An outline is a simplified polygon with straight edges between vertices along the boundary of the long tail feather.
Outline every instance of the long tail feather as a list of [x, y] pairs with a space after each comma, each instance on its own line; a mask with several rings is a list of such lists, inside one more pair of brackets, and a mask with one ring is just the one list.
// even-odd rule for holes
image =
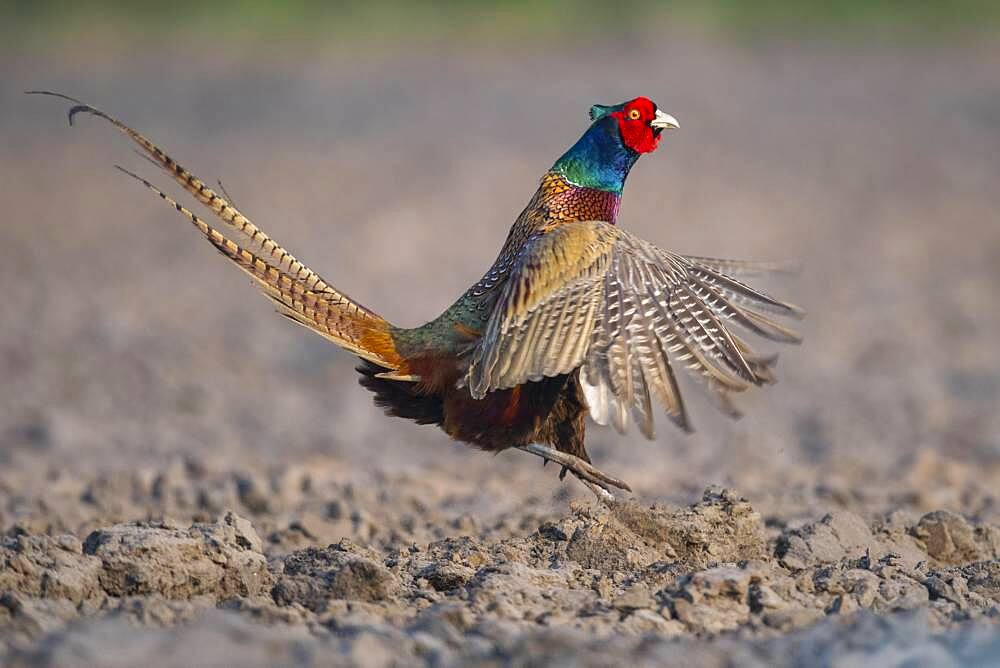
[[332, 300], [329, 291], [318, 292], [308, 289], [307, 284], [232, 241], [202, 219], [145, 179], [116, 164], [117, 169], [137, 180], [189, 220], [216, 249], [252, 278], [265, 295], [273, 301], [281, 314], [316, 332], [340, 346], [367, 360], [386, 368], [398, 369], [401, 361], [386, 352], [394, 349], [385, 319], [366, 317], [361, 319], [354, 317], [358, 312], [350, 302]]
[[281, 313], [344, 348], [388, 370], [399, 371], [405, 364], [396, 351], [389, 323], [379, 315], [338, 291], [289, 253], [224, 199], [147, 138], [114, 117], [73, 97], [49, 91], [26, 91], [30, 94], [53, 96], [74, 103], [68, 114], [70, 125], [78, 113], [88, 113], [106, 120], [131, 139], [141, 150], [141, 155], [172, 175], [177, 182], [224, 223], [241, 235], [260, 252], [254, 252], [234, 242], [145, 179], [123, 168], [118, 169], [141, 182], [189, 220], [213, 246], [251, 277], [262, 291], [275, 303]]
[[221, 221], [243, 235], [262, 250], [263, 256], [306, 284], [310, 290], [322, 291], [331, 288], [323, 279], [295, 258], [241, 213], [229, 202], [214, 191], [155, 144], [140, 133], [105, 112], [68, 95], [50, 91], [26, 91], [26, 93], [53, 96], [75, 104], [68, 112], [68, 119], [71, 126], [77, 114], [86, 113], [102, 118], [116, 127], [136, 144], [149, 159], [169, 174], [190, 194], [214, 213]]

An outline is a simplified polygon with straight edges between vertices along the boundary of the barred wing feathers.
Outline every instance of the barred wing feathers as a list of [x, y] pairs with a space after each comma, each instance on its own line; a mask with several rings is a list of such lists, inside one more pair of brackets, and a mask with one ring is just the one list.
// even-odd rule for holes
[[581, 369], [580, 379], [593, 420], [626, 430], [630, 414], [646, 437], [653, 437], [653, 399], [663, 407], [675, 425], [690, 431], [690, 424], [674, 371], [679, 367], [705, 386], [720, 408], [736, 415], [730, 394], [775, 381], [771, 370], [776, 358], [757, 354], [729, 326], [733, 325], [778, 342], [799, 342], [799, 335], [770, 316], [802, 316], [802, 311], [755, 289], [724, 272], [728, 261], [689, 258], [661, 249], [611, 224], [594, 221], [558, 226], [533, 238], [522, 249], [479, 343], [471, 352], [468, 371], [463, 381], [477, 399], [492, 391]]

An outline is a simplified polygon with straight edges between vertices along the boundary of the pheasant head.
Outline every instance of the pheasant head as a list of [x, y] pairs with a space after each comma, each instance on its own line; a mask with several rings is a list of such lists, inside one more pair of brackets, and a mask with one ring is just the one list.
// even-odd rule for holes
[[674, 117], [661, 111], [654, 102], [645, 97], [640, 97], [615, 105], [593, 105], [590, 110], [592, 124], [584, 134], [553, 166], [553, 170], [559, 172], [574, 185], [620, 193], [630, 169], [641, 154], [652, 152], [657, 148], [663, 131], [667, 129], [675, 129], [680, 126]]

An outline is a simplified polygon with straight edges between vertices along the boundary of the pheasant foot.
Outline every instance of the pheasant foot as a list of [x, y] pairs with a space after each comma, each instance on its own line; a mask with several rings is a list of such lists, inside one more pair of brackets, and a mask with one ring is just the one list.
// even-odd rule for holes
[[571, 472], [585, 485], [590, 489], [601, 502], [609, 505], [615, 502], [615, 499], [612, 488], [617, 488], [631, 492], [629, 485], [622, 480], [609, 476], [579, 457], [545, 446], [537, 444], [531, 444], [524, 446], [519, 446], [520, 449], [540, 457], [547, 461], [552, 461], [563, 466], [563, 475], [567, 469]]

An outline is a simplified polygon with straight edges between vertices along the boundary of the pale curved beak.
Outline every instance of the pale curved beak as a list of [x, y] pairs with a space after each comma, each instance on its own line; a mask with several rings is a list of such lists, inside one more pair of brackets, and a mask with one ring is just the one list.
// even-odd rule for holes
[[679, 123], [674, 117], [657, 109], [654, 118], [650, 123], [651, 127], [663, 130], [666, 129], [679, 129]]

